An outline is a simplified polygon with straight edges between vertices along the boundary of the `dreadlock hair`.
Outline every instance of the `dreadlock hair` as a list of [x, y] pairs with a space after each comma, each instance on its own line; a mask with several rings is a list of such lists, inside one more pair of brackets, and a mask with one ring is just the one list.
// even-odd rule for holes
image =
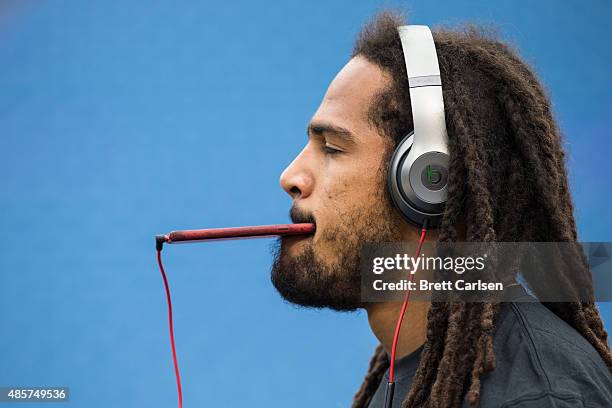
[[[553, 117], [550, 100], [533, 71], [511, 47], [497, 39], [492, 31], [471, 24], [459, 30], [440, 28], [433, 32], [441, 74], [450, 156], [448, 199], [439, 232], [439, 242], [457, 241], [459, 222], [465, 226], [465, 240], [480, 242], [518, 242], [531, 241], [576, 242], [577, 234], [565, 165], [560, 132]], [[429, 309], [426, 339], [419, 366], [402, 407], [459, 407], [466, 396], [471, 406], [477, 403], [480, 392], [480, 376], [496, 367], [493, 343], [496, 317], [500, 308], [500, 302], [434, 302]], [[357, 39], [352, 56], [362, 56], [385, 71], [391, 78], [390, 85], [375, 96], [369, 109], [369, 119], [390, 141], [390, 150], [413, 128], [408, 83], [402, 48], [396, 27], [405, 24], [403, 16], [398, 12], [383, 11], [363, 28]], [[542, 303], [547, 307], [589, 340], [612, 372], [612, 355], [599, 313], [593, 301]], [[372, 357], [367, 374], [353, 401], [353, 408], [366, 408], [390, 363], [386, 353], [380, 345]], [[554, 277], [563, 282], [576, 282], [593, 288], [588, 268], [568, 274], [567, 270]], [[544, 289], [538, 276], [524, 276], [536, 294]]]

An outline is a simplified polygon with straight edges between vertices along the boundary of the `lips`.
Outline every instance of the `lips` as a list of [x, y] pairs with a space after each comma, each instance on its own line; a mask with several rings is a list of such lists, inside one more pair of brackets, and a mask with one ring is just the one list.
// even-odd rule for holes
[[285, 236], [281, 238], [284, 246], [291, 246], [298, 243], [302, 242], [306, 242], [308, 240], [312, 240], [316, 232], [316, 228], [315, 231], [311, 233], [302, 235], [299, 235]]

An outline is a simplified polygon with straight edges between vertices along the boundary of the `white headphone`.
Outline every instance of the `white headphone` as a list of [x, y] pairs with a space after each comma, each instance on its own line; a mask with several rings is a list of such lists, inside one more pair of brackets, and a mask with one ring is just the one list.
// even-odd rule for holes
[[441, 219], [447, 197], [448, 169], [449, 162], [448, 145], [441, 80], [437, 56], [432, 34], [428, 26], [408, 25], [398, 27], [407, 70], [414, 128], [397, 146], [390, 162], [388, 185], [394, 203], [407, 220], [419, 226], [437, 227]]

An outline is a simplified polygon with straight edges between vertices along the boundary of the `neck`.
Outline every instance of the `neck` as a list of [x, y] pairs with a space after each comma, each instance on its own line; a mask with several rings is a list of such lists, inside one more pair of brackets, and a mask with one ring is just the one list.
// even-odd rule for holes
[[[427, 315], [431, 302], [413, 300], [408, 303], [403, 319], [396, 349], [396, 358], [398, 359], [411, 353], [420, 347], [426, 341], [427, 325]], [[378, 339], [387, 353], [391, 356], [393, 340], [401, 308], [403, 302], [381, 302], [379, 303], [370, 303], [366, 308], [369, 324], [372, 331]], [[403, 240], [407, 242], [418, 242], [421, 230], [404, 223], [401, 228]], [[426, 241], [436, 242], [438, 238], [438, 231], [428, 231]], [[418, 273], [415, 278], [419, 277]]]
[[[396, 349], [396, 358], [398, 359], [407, 355], [419, 348], [426, 341], [427, 313], [431, 302], [419, 301], [410, 301], [404, 316]], [[389, 356], [391, 355], [393, 339], [401, 307], [401, 302], [384, 302], [370, 304], [367, 309], [369, 324], [373, 333], [381, 343]]]

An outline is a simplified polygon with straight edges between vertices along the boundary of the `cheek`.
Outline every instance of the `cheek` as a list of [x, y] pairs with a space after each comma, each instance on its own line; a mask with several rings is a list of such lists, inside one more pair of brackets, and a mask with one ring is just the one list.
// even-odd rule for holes
[[318, 229], [332, 228], [340, 223], [350, 224], [350, 218], [376, 200], [379, 192], [384, 188], [381, 171], [381, 162], [384, 156], [385, 148], [383, 139], [376, 135], [369, 135], [371, 143], [366, 146], [361, 146], [356, 150], [344, 156], [329, 159], [322, 163], [318, 174], [315, 190], [313, 207]]
[[321, 187], [317, 208], [315, 215], [317, 222], [317, 230], [326, 231], [342, 226], [346, 227], [359, 218], [365, 209], [371, 207], [374, 201], [379, 199], [383, 181], [378, 165], [361, 168], [351, 169], [353, 171], [345, 171], [337, 177], [330, 176]]
[[325, 187], [322, 196], [325, 205], [330, 207], [339, 211], [343, 210], [356, 209], [363, 207], [367, 204], [367, 200], [372, 200], [374, 195], [381, 189], [383, 181], [378, 166], [366, 167], [358, 168], [350, 172], [345, 172], [343, 176], [329, 182]]

